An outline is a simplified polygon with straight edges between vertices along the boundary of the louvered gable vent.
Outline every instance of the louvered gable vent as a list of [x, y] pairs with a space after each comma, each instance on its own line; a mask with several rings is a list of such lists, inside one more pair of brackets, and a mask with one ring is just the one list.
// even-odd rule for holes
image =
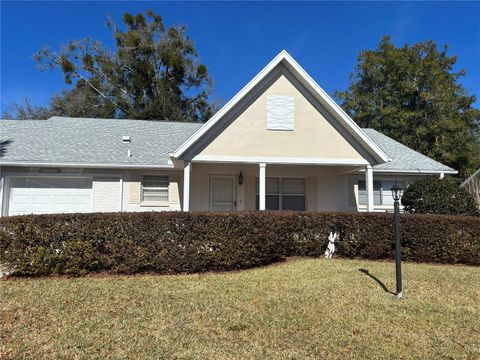
[[268, 95], [267, 98], [267, 130], [294, 130], [294, 96], [276, 95]]

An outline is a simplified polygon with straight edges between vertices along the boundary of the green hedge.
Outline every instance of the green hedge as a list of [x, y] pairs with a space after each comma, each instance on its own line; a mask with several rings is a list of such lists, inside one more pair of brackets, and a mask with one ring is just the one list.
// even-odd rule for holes
[[[80, 274], [104, 271], [119, 273], [133, 273], [146, 272], [167, 273], [217, 271], [225, 271], [269, 264], [283, 259], [288, 256], [321, 256], [325, 251], [328, 233], [333, 229], [340, 233], [336, 255], [350, 258], [383, 259], [393, 259], [393, 214], [280, 212], [188, 213], [175, 212], [153, 213], [106, 213], [84, 214], [34, 215], [3, 218], [0, 225], [0, 264], [12, 269], [19, 275]], [[402, 215], [402, 248], [403, 258], [408, 261], [451, 263], [480, 265], [480, 218], [436, 215]]]
[[461, 186], [458, 179], [448, 177], [441, 179], [434, 177], [426, 177], [416, 181], [407, 188], [402, 197], [402, 203], [406, 212], [422, 214], [441, 214], [475, 216], [480, 216], [480, 212], [478, 208], [474, 196]]

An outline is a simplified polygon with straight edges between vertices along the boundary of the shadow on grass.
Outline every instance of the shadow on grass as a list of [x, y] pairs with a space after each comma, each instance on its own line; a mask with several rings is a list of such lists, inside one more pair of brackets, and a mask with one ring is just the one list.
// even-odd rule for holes
[[395, 295], [397, 294], [391, 291], [390, 291], [382, 281], [372, 274], [370, 273], [368, 269], [361, 268], [357, 270], [366, 275], [375, 281], [386, 293], [389, 293]]

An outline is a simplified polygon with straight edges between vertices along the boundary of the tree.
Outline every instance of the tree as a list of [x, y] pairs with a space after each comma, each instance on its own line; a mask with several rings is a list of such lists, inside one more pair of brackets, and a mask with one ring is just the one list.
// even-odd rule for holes
[[71, 41], [57, 51], [53, 51], [48, 48], [41, 49], [34, 57], [41, 69], [61, 69], [66, 84], [73, 84], [74, 88], [52, 98], [50, 111], [57, 115], [72, 116], [109, 117], [179, 121], [206, 121], [214, 111], [208, 100], [212, 87], [212, 82], [205, 65], [199, 62], [198, 55], [192, 40], [188, 37], [185, 26], [174, 26], [166, 28], [161, 17], [148, 9], [146, 15], [125, 13], [123, 19], [124, 31], [112, 21], [108, 21], [108, 27], [112, 32], [115, 43], [115, 52], [110, 51], [99, 42], [88, 38]]
[[115, 118], [117, 113], [115, 106], [111, 102], [99, 100], [97, 93], [81, 80], [79, 80], [73, 90], [64, 90], [59, 94], [53, 96], [50, 102], [50, 111], [53, 116], [86, 117], [87, 118]]
[[40, 107], [32, 105], [30, 100], [26, 99], [21, 103], [13, 103], [9, 110], [3, 113], [2, 118], [7, 119], [25, 120], [32, 119], [42, 120], [47, 119], [53, 116], [81, 117], [92, 118], [115, 118], [116, 114], [116, 109], [114, 105], [108, 102], [102, 104], [98, 104], [97, 94], [87, 85], [80, 79], [73, 90], [64, 90], [59, 94], [53, 95], [51, 99], [48, 107]]
[[472, 195], [462, 187], [459, 187], [459, 183], [455, 179], [449, 178], [440, 179], [429, 177], [417, 181], [410, 185], [405, 191], [402, 198], [402, 204], [407, 212], [414, 213], [463, 215], [478, 216], [479, 210]]
[[2, 115], [2, 119], [15, 119], [20, 120], [35, 119], [42, 120], [47, 119], [52, 116], [51, 112], [48, 108], [35, 106], [31, 103], [29, 99], [25, 98], [22, 103], [13, 103], [8, 111], [5, 111]]
[[447, 45], [440, 51], [432, 40], [408, 46], [396, 48], [387, 35], [381, 39], [378, 49], [361, 51], [358, 57], [358, 63], [350, 78], [350, 83], [346, 92], [337, 91], [336, 96], [340, 101], [343, 108], [361, 127], [371, 127], [418, 151], [458, 170], [463, 175], [470, 173], [480, 166], [480, 111], [473, 107], [476, 97], [469, 94], [458, 81], [465, 73], [464, 69], [454, 73], [453, 69], [458, 57], [447, 55]]

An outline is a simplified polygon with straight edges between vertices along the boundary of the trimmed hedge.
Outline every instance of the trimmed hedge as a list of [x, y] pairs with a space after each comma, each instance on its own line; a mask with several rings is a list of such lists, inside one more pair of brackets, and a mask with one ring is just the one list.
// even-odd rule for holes
[[[281, 212], [183, 213], [179, 212], [151, 213], [115, 213], [32, 215], [3, 218], [0, 225], [0, 264], [14, 270], [17, 275], [80, 274], [105, 271], [120, 273], [134, 273], [145, 272], [166, 273], [223, 271], [246, 268], [269, 264], [283, 259], [288, 256], [322, 256], [325, 250], [328, 234], [332, 229], [340, 233], [336, 255], [350, 258], [383, 259], [393, 259], [393, 214]], [[480, 218], [437, 215], [405, 215], [401, 217], [402, 233], [402, 254], [405, 261], [456, 263], [480, 265]]]
[[402, 197], [402, 202], [406, 212], [422, 214], [444, 214], [455, 215], [480, 216], [480, 211], [472, 194], [468, 192], [465, 188], [461, 187], [458, 180], [450, 177], [440, 179], [431, 177], [427, 177], [416, 181], [407, 188]]

